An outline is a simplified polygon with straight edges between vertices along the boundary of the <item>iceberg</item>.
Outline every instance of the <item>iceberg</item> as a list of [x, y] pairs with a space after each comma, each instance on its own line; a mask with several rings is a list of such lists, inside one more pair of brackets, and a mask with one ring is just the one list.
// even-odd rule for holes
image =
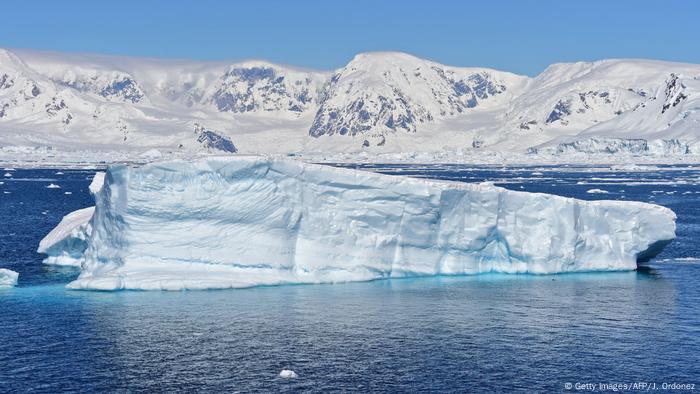
[[298, 376], [295, 371], [286, 369], [284, 369], [279, 373], [279, 377], [285, 379], [290, 379], [297, 378]]
[[[40, 241], [37, 252], [48, 255], [43, 261], [43, 264], [69, 266], [80, 266], [85, 251], [87, 247], [87, 241], [92, 231], [90, 222], [95, 210], [94, 206], [72, 212], [62, 218], [59, 224]], [[104, 179], [104, 172], [97, 172], [89, 186], [89, 191], [94, 195], [100, 192]]]
[[[489, 184], [473, 184], [402, 177], [305, 163], [291, 159], [240, 156], [154, 163], [138, 167], [118, 165], [108, 168], [102, 189], [96, 193], [96, 208], [88, 225], [81, 275], [67, 286], [74, 289], [116, 290], [121, 289], [162, 290], [235, 288], [292, 283], [331, 283], [417, 276], [478, 274], [488, 272], [545, 274], [586, 271], [636, 270], [637, 263], [652, 258], [675, 237], [675, 214], [667, 208], [642, 202], [585, 201], [544, 194], [512, 191]], [[89, 214], [83, 211], [80, 222]]]
[[16, 286], [18, 279], [19, 275], [17, 272], [7, 269], [0, 269], [0, 288], [7, 287], [12, 287]]
[[91, 232], [90, 222], [96, 207], [88, 207], [70, 213], [64, 217], [58, 225], [41, 240], [37, 252], [48, 255], [43, 261], [44, 264], [69, 266], [80, 266], [83, 255], [87, 247], [87, 240]]
[[590, 189], [586, 191], [586, 193], [591, 194], [609, 194], [609, 192], [605, 190], [597, 188], [593, 188], [595, 189]]

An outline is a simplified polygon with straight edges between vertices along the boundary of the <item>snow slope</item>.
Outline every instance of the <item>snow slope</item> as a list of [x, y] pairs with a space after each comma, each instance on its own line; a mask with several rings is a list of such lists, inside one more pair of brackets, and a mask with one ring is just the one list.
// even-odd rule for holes
[[121, 58], [107, 56], [0, 50], [0, 82], [6, 74], [9, 88], [0, 85], [0, 108], [4, 108], [0, 121], [0, 145], [12, 146], [49, 147], [55, 150], [95, 150], [132, 152], [133, 157], [153, 148], [165, 151], [222, 152], [211, 139], [230, 139], [232, 134], [239, 136], [232, 144], [241, 145], [248, 151], [301, 149], [302, 124], [310, 123], [315, 99], [327, 73], [294, 69], [259, 61], [250, 61], [232, 64]]
[[631, 109], [605, 122], [593, 125], [572, 138], [559, 138], [547, 144], [560, 151], [583, 150], [594, 151], [601, 148], [594, 147], [595, 143], [601, 141], [610, 149], [624, 149], [636, 153], [654, 153], [662, 155], [675, 154], [687, 154], [698, 149], [697, 137], [700, 130], [700, 74], [693, 77], [671, 73], [653, 90], [650, 97], [638, 103]]
[[316, 159], [324, 155], [359, 154], [374, 156], [398, 153], [407, 157], [416, 154], [454, 152], [454, 157], [479, 157], [493, 153], [555, 155], [575, 153], [677, 156], [700, 153], [700, 138], [698, 108], [700, 65], [646, 60], [608, 60], [553, 65], [534, 78], [483, 68], [464, 68], [447, 66], [402, 53], [390, 52], [365, 53], [355, 56], [346, 66], [334, 71], [307, 70], [260, 61], [226, 62], [196, 62], [0, 49], [0, 161], [18, 160], [31, 156], [82, 156], [86, 152], [106, 152], [95, 156], [110, 161], [155, 157], [175, 157], [227, 153], [301, 154]]
[[[397, 133], [416, 133], [421, 125], [437, 120], [478, 111], [484, 108], [500, 108], [521, 91], [527, 81], [527, 77], [486, 69], [449, 67], [401, 53], [381, 52], [357, 55], [350, 63], [332, 77], [322, 95], [319, 108], [309, 132], [312, 137], [360, 136], [364, 147], [383, 146]], [[347, 142], [348, 138], [334, 138], [330, 145]]]
[[77, 289], [169, 289], [233, 288], [272, 284], [340, 282], [425, 275], [495, 273], [552, 273], [586, 271], [634, 270], [638, 261], [652, 257], [675, 237], [675, 214], [667, 208], [644, 203], [611, 201], [583, 201], [550, 195], [509, 191], [489, 184], [469, 184], [409, 178], [304, 163], [300, 161], [240, 156], [154, 163], [140, 167], [114, 166], [108, 170], [102, 191], [96, 195], [96, 207], [81, 276], [68, 286]]

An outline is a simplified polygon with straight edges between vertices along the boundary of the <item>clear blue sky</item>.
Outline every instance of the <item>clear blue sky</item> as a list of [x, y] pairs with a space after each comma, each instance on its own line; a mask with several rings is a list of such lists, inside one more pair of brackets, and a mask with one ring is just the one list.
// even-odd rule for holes
[[210, 0], [188, 1], [125, 0], [115, 1], [58, 1], [4, 0], [1, 7], [0, 46], [4, 47], [176, 58], [230, 60], [258, 58], [280, 63], [320, 69], [341, 67], [357, 53], [367, 51], [402, 51], [450, 65], [463, 66], [483, 66], [532, 75], [540, 73], [549, 63], [619, 57], [649, 58], [700, 63], [700, 1], [688, 0], [631, 1], [619, 0], [550, 0], [416, 1], [347, 0], [241, 1]]

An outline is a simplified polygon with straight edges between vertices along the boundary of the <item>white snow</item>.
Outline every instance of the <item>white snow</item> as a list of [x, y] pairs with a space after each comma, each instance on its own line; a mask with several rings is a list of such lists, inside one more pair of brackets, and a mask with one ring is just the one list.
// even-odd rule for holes
[[51, 183], [45, 188], [52, 189], [59, 189], [60, 187], [60, 186], [56, 184]]
[[[139, 167], [117, 165], [109, 168], [102, 191], [96, 195], [96, 207], [80, 277], [70, 284], [69, 288], [110, 290], [123, 289], [164, 290], [230, 288], [291, 283], [328, 283], [440, 274], [455, 275], [489, 272], [546, 274], [564, 272], [634, 270], [638, 261], [650, 258], [675, 236], [675, 214], [665, 207], [637, 202], [605, 201], [584, 201], [550, 195], [511, 191], [488, 184], [468, 184], [393, 176], [278, 159], [242, 156], [156, 163]], [[91, 213], [85, 212], [67, 228], [79, 228]], [[40, 250], [66, 236], [51, 235]]]
[[403, 53], [387, 52], [357, 54], [344, 68], [327, 71], [306, 70], [259, 61], [229, 62], [196, 62], [0, 49], [0, 78], [5, 78], [0, 93], [0, 163], [11, 165], [79, 164], [128, 161], [141, 162], [211, 154], [195, 133], [196, 125], [230, 139], [241, 154], [299, 154], [312, 161], [340, 161], [353, 160], [423, 162], [595, 162], [609, 164], [643, 160], [685, 162], [700, 160], [699, 103], [700, 65], [637, 59], [617, 59], [552, 65], [534, 78], [491, 69], [446, 66]]
[[0, 269], [0, 287], [12, 287], [16, 286], [18, 279], [19, 275], [17, 272], [7, 269]]
[[89, 186], [89, 190], [91, 194], [95, 195], [100, 192], [102, 188], [104, 183], [105, 173], [101, 171], [97, 171], [99, 172], [96, 172]]
[[285, 379], [289, 379], [296, 378], [299, 376], [292, 370], [284, 369], [279, 373], [279, 377]]
[[64, 217], [58, 225], [41, 240], [37, 252], [48, 255], [43, 261], [44, 264], [58, 265], [79, 266], [85, 250], [87, 246], [87, 240], [91, 232], [90, 220], [95, 210], [95, 207], [88, 207], [70, 213]]
[[162, 157], [164, 155], [159, 150], [155, 149], [151, 149], [147, 151], [140, 154], [140, 157], [150, 159], [158, 159]]

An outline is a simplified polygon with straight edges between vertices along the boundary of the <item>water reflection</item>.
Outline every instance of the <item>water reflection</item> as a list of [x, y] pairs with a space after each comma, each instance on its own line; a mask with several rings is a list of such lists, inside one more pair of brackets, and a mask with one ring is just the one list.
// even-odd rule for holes
[[[49, 351], [82, 353], [86, 359], [109, 360], [109, 369], [117, 379], [108, 382], [126, 388], [138, 387], [148, 390], [195, 389], [325, 389], [344, 387], [348, 389], [443, 389], [476, 383], [505, 388], [505, 382], [527, 385], [543, 381], [565, 381], [585, 371], [592, 377], [636, 377], [640, 370], [661, 377], [655, 363], [675, 361], [667, 349], [673, 346], [679, 308], [675, 281], [665, 279], [661, 271], [654, 274], [628, 272], [550, 276], [492, 275], [391, 280], [337, 285], [287, 286], [225, 291], [183, 292], [133, 292], [103, 293], [68, 291], [48, 287], [38, 299], [53, 298], [55, 302], [40, 304], [42, 309], [64, 309], [68, 318], [40, 323], [65, 325], [83, 339], [80, 346], [67, 349], [59, 345]], [[104, 372], [101, 364], [86, 364], [78, 357], [70, 368], [79, 371], [86, 384], [101, 384], [89, 377]], [[280, 381], [276, 376], [282, 368], [293, 368], [302, 378], [292, 381]], [[653, 360], [638, 352], [640, 345], [655, 355]], [[609, 355], [625, 354], [626, 363]]]

